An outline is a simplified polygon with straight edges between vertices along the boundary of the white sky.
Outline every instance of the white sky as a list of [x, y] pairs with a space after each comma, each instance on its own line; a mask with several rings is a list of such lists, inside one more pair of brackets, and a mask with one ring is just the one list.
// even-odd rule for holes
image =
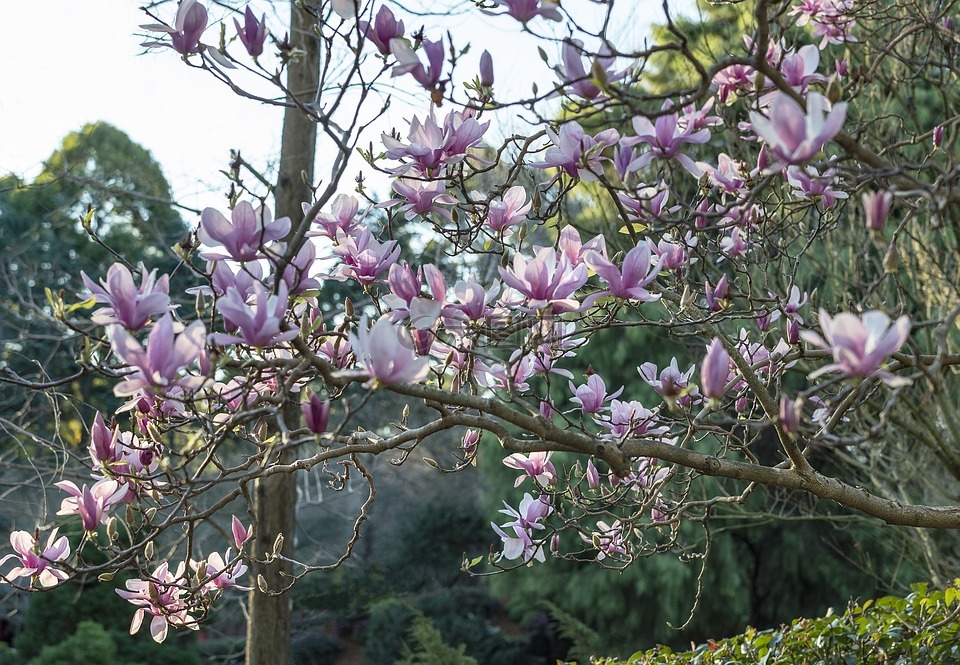
[[[174, 51], [165, 49], [143, 54], [140, 24], [153, 22], [140, 11], [138, 0], [45, 0], [41, 2], [4, 2], [5, 34], [0, 43], [0, 173], [11, 172], [29, 179], [35, 176], [63, 137], [88, 122], [102, 120], [117, 126], [149, 151], [162, 166], [178, 201], [194, 207], [223, 206], [224, 177], [217, 172], [227, 166], [232, 147], [256, 165], [277, 157], [282, 113], [276, 108], [239, 98], [207, 73], [187, 67]], [[529, 94], [531, 80], [539, 80], [543, 90], [554, 77], [537, 55], [536, 42], [521, 33], [513, 18], [481, 16], [474, 12], [442, 21], [458, 38], [465, 35], [474, 42], [470, 55], [461, 65], [455, 85], [474, 74], [476, 59], [485, 47], [493, 53], [498, 95], [508, 90]], [[660, 0], [633, 0], [623, 3], [627, 8], [618, 35], [636, 45], [649, 23], [661, 17]], [[422, 117], [428, 107], [424, 93], [403, 96], [367, 139], [377, 141], [380, 132], [394, 125], [406, 133], [405, 119], [416, 113]], [[274, 32], [283, 33], [287, 8], [280, 2], [266, 17]], [[560, 36], [559, 25], [537, 20], [535, 27]], [[158, 10], [170, 24], [176, 9], [171, 2]], [[405, 17], [408, 30], [439, 19], [413, 19]], [[209, 26], [203, 40], [215, 44], [219, 28]], [[386, 180], [371, 179], [376, 191], [384, 190]], [[597, 5], [584, 1], [584, 11], [596, 11]], [[230, 51], [238, 56], [243, 52], [237, 42]], [[546, 48], [552, 58], [559, 50]], [[231, 20], [227, 36], [234, 33]]]

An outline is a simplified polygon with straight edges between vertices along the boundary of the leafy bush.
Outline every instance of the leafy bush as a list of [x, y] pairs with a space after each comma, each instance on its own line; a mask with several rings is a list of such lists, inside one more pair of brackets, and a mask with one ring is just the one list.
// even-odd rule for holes
[[[763, 631], [749, 629], [744, 633], [725, 640], [705, 643], [691, 651], [676, 653], [665, 646], [632, 655], [627, 665], [697, 665], [843, 663], [879, 663], [903, 665], [918, 663], [960, 663], [960, 580], [956, 580], [947, 590], [928, 591], [926, 584], [913, 585], [913, 593], [905, 598], [885, 597], [875, 601], [869, 600], [860, 605], [853, 604], [840, 616], [829, 613], [824, 617], [812, 619], [797, 619], [789, 626]], [[595, 665], [612, 665], [623, 662], [615, 659], [591, 659]]]
[[491, 621], [505, 611], [500, 602], [483, 589], [468, 587], [462, 587], [440, 591], [421, 598], [416, 604], [416, 608], [429, 618], [441, 634], [445, 643], [466, 646], [466, 654], [485, 665], [512, 665], [519, 660], [523, 649], [519, 639], [504, 635]]
[[452, 647], [444, 642], [441, 634], [426, 617], [420, 616], [415, 619], [411, 632], [411, 636], [417, 645], [417, 650], [413, 651], [407, 648], [403, 659], [397, 665], [477, 665], [477, 660], [465, 655], [465, 645], [461, 644], [456, 648]]
[[77, 627], [76, 633], [54, 646], [47, 646], [43, 647], [38, 657], [30, 661], [28, 665], [88, 665], [93, 662], [99, 665], [115, 665], [117, 649], [113, 640], [104, 628], [98, 623], [91, 621], [83, 621]]
[[407, 637], [417, 611], [404, 601], [396, 598], [388, 598], [373, 605], [370, 610], [369, 621], [365, 636], [365, 654], [373, 665], [392, 665], [402, 656]]

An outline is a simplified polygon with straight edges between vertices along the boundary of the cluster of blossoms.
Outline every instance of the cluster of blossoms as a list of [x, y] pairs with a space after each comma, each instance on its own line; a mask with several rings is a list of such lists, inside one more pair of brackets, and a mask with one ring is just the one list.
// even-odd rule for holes
[[[337, 442], [358, 451], [358, 439], [387, 450], [449, 428], [468, 426], [458, 449], [465, 463], [479, 455], [484, 429], [513, 452], [502, 461], [532, 488], [515, 508], [505, 502], [506, 524], [491, 523], [502, 547], [490, 564], [543, 562], [548, 551], [560, 553], [560, 530], [574, 528], [580, 545], [599, 561], [628, 563], [642, 545], [637, 534], [646, 525], [669, 531], [683, 518], [674, 452], [690, 453], [702, 424], [712, 436], [749, 420], [747, 430], [777, 429], [788, 455], [792, 435], [826, 427], [839, 403], [835, 386], [809, 387], [804, 398], [774, 397], [786, 372], [799, 363], [833, 359], [806, 376], [840, 373], [834, 385], [902, 388], [911, 382], [890, 360], [910, 338], [910, 317], [891, 318], [882, 311], [819, 313], [816, 331], [806, 312], [810, 295], [793, 282], [752, 280], [750, 270], [768, 260], [782, 209], [816, 210], [823, 216], [847, 205], [852, 187], [833, 148], [846, 122], [848, 104], [826, 93], [829, 77], [821, 72], [821, 49], [853, 40], [852, 2], [803, 2], [792, 11], [822, 39], [820, 45], [747, 44], [755, 65], [737, 64], [718, 71], [708, 99], [667, 98], [655, 113], [634, 116], [617, 128], [587, 129], [572, 118], [548, 127], [514, 163], [509, 180], [477, 192], [463, 183], [493, 168], [483, 144], [492, 121], [476, 98], [439, 118], [435, 109], [410, 119], [408, 132], [381, 134], [382, 156], [370, 160], [392, 179], [392, 198], [378, 202], [344, 194], [303, 204], [304, 222], [274, 217], [265, 203], [235, 199], [228, 213], [209, 207], [199, 217], [193, 266], [204, 282], [192, 291], [199, 308], [195, 319], [172, 303], [169, 277], [140, 266], [139, 287], [131, 268], [116, 263], [101, 281], [82, 275], [91, 307], [89, 334], [113, 354], [105, 370], [118, 378], [113, 390], [135, 426], [128, 432], [97, 414], [90, 428], [91, 485], [62, 481], [61, 516], [79, 516], [88, 543], [123, 512], [138, 515], [137, 534], [148, 534], [158, 510], [175, 510], [177, 488], [163, 437], [188, 432], [212, 450], [229, 437], [254, 445], [259, 466], [272, 464], [265, 423], [291, 398], [300, 401], [304, 427], [281, 423], [283, 443], [318, 442], [321, 454], [303, 461], [306, 469], [334, 457]], [[160, 564], [118, 593], [137, 607], [132, 632], [149, 616], [152, 637], [162, 641], [169, 627], [192, 628], [211, 602], [244, 574], [243, 549], [251, 534], [234, 518], [234, 550]], [[580, 379], [571, 371], [596, 330], [621, 326], [667, 327], [709, 343], [661, 367], [638, 354], [635, 366], [647, 394], [634, 394], [591, 368]], [[396, 77], [410, 77], [440, 106], [447, 87], [444, 40], [405, 37], [405, 24], [384, 4], [350, 34]], [[410, 437], [405, 415], [397, 439], [332, 426], [351, 388], [365, 397], [386, 389], [423, 399], [438, 411], [441, 427]], [[604, 42], [589, 53], [581, 40], [563, 42], [556, 89], [585, 103], [611, 104], [630, 69], [618, 70], [615, 45]], [[73, 559], [69, 542], [54, 528], [43, 546], [39, 533], [13, 532], [16, 567], [5, 575], [47, 588], [69, 578]], [[617, 210], [619, 233], [586, 237], [560, 214], [564, 195], [582, 182], [593, 183]], [[454, 271], [434, 263], [411, 263], [391, 231], [400, 218], [418, 221], [471, 257]], [[200, 42], [208, 18], [201, 4], [182, 1], [173, 27], [158, 26], [179, 54], [223, 59], [224, 53]], [[500, 0], [492, 13], [521, 22], [563, 19], [558, 4], [541, 0]], [[894, 195], [886, 190], [861, 194], [867, 229], [882, 238]], [[263, 57], [267, 28], [248, 8], [236, 37], [252, 58]], [[336, 281], [358, 297], [332, 316], [321, 307], [323, 290]], [[741, 156], [710, 152], [711, 141], [723, 135], [737, 136]], [[481, 61], [480, 89], [485, 96], [494, 83], [489, 53]], [[345, 22], [358, 19], [353, 2], [334, 2], [333, 9]], [[550, 450], [579, 453], [583, 460], [561, 465]], [[818, 409], [805, 418], [806, 399]], [[516, 439], [503, 423], [524, 431]], [[779, 193], [761, 198], [760, 186]]]

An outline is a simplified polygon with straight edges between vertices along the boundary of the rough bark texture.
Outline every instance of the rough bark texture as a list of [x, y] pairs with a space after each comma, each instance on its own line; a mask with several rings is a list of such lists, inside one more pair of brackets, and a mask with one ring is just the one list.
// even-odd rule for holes
[[[290, 657], [292, 600], [289, 593], [277, 596], [261, 592], [255, 582], [261, 574], [269, 590], [276, 591], [286, 588], [290, 579], [283, 576], [289, 567], [276, 561], [269, 565], [253, 565], [251, 575], [254, 589], [250, 594], [246, 665], [288, 665]], [[302, 215], [301, 202], [313, 200], [309, 184], [313, 182], [316, 147], [316, 123], [298, 108], [292, 107], [286, 110], [284, 117], [279, 174], [275, 190], [276, 217], [289, 216], [296, 223]], [[295, 521], [296, 487], [294, 474], [279, 474], [257, 480], [254, 492], [254, 509], [257, 527], [253, 553], [256, 559], [263, 560], [271, 553], [278, 534], [284, 534], [283, 554], [290, 557], [293, 553]], [[305, 54], [290, 65], [287, 72], [287, 89], [302, 102], [312, 102], [317, 92], [319, 71], [319, 44], [313, 33], [313, 18], [297, 6], [303, 3], [291, 0], [290, 43]], [[295, 428], [300, 416], [299, 404], [291, 398], [284, 408], [283, 418], [289, 428]], [[281, 456], [280, 461], [287, 463], [294, 461], [292, 457]]]

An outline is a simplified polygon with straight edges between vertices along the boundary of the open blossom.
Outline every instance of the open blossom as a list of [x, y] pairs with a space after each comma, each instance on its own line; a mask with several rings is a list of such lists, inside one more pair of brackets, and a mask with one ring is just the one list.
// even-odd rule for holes
[[680, 151], [686, 143], [699, 144], [709, 141], [710, 133], [708, 128], [695, 129], [693, 124], [680, 122], [679, 113], [669, 113], [672, 104], [667, 100], [662, 108], [663, 113], [652, 123], [648, 118], [641, 116], [634, 117], [632, 122], [636, 136], [624, 139], [623, 144], [634, 145], [641, 142], [648, 145], [649, 150], [635, 160], [627, 169], [632, 170], [643, 168], [655, 158], [666, 160], [676, 159], [687, 171], [696, 177], [700, 177], [702, 171], [689, 156]]
[[169, 626], [177, 627], [185, 627], [196, 630], [198, 627], [196, 619], [189, 614], [189, 606], [186, 600], [188, 582], [185, 576], [185, 566], [181, 562], [175, 575], [168, 570], [168, 563], [164, 561], [149, 578], [128, 580], [126, 584], [127, 591], [116, 589], [118, 595], [138, 607], [130, 626], [130, 635], [137, 634], [146, 615], [151, 616], [150, 630], [151, 636], [158, 643], [163, 642], [167, 635]]
[[368, 229], [362, 227], [357, 234], [348, 236], [341, 230], [337, 230], [337, 244], [334, 251], [341, 260], [341, 264], [337, 268], [337, 274], [342, 279], [353, 279], [365, 286], [374, 283], [384, 271], [397, 261], [401, 251], [398, 242], [393, 240], [381, 243], [374, 238]]
[[616, 144], [620, 137], [619, 132], [614, 129], [603, 130], [593, 137], [586, 134], [580, 124], [574, 121], [566, 121], [558, 134], [547, 128], [546, 133], [555, 146], [547, 150], [544, 161], [530, 164], [531, 168], [558, 168], [571, 177], [577, 177], [585, 181], [595, 181], [598, 173], [602, 172], [601, 163], [603, 150]]
[[425, 39], [422, 42], [422, 49], [427, 57], [427, 64], [425, 68], [409, 41], [402, 37], [396, 37], [389, 40], [390, 51], [399, 63], [393, 69], [391, 75], [395, 77], [408, 73], [427, 90], [436, 90], [441, 83], [441, 78], [444, 61], [444, 49], [443, 40], [433, 41]]
[[657, 413], [646, 408], [638, 400], [624, 401], [613, 399], [609, 415], [602, 419], [597, 419], [597, 423], [609, 431], [611, 436], [619, 440], [634, 437], [658, 437], [668, 431], [668, 427], [657, 425]]
[[230, 588], [234, 588], [240, 591], [249, 591], [250, 587], [240, 586], [236, 580], [247, 572], [247, 566], [241, 561], [236, 561], [232, 566], [227, 563], [231, 558], [231, 550], [227, 549], [226, 557], [216, 552], [210, 553], [204, 562], [191, 561], [190, 566], [199, 576], [209, 578], [203, 585], [202, 590], [207, 593], [213, 593]]
[[[536, 17], [541, 16], [549, 20], [560, 21], [562, 18], [558, 8], [558, 3], [548, 0], [496, 0], [497, 7], [503, 7], [507, 10], [502, 14], [508, 15], [525, 24]], [[492, 14], [494, 12], [485, 12]]]
[[399, 178], [391, 184], [394, 191], [400, 197], [381, 202], [377, 207], [386, 208], [402, 203], [399, 210], [403, 212], [406, 219], [413, 219], [418, 216], [425, 216], [431, 213], [435, 213], [448, 220], [452, 219], [450, 210], [445, 207], [457, 204], [457, 199], [451, 195], [446, 193], [446, 186], [443, 180], [426, 181], [410, 178]]
[[610, 556], [626, 555], [627, 551], [624, 537], [623, 526], [618, 519], [609, 525], [602, 520], [597, 522], [597, 530], [591, 533], [589, 537], [583, 534], [579, 534], [585, 542], [593, 544], [598, 551], [597, 560], [602, 560]]
[[[336, 240], [338, 231], [342, 231], [346, 236], [354, 235], [357, 224], [356, 217], [359, 207], [359, 202], [356, 197], [340, 193], [333, 201], [330, 213], [317, 213], [311, 224], [316, 227], [307, 233], [307, 237], [322, 236], [332, 240]], [[313, 207], [307, 203], [301, 203], [305, 215]]]
[[584, 261], [609, 287], [602, 293], [608, 293], [618, 298], [647, 302], [659, 300], [660, 294], [652, 294], [644, 288], [655, 280], [661, 269], [661, 264], [652, 264], [650, 248], [646, 243], [641, 243], [632, 248], [624, 257], [620, 268], [596, 251], [588, 251], [584, 257]]
[[[388, 282], [391, 292], [382, 298], [385, 305], [391, 309], [389, 316], [391, 321], [397, 322], [405, 318], [409, 318], [414, 328], [420, 330], [431, 329], [441, 314], [446, 293], [446, 289], [442, 274], [434, 265], [428, 264], [418, 269], [416, 273], [406, 263], [400, 264], [396, 263], [390, 266]], [[433, 298], [421, 297], [422, 273], [426, 273], [428, 283], [432, 291]]]
[[66, 536], [57, 537], [58, 529], [54, 528], [49, 535], [45, 546], [41, 549], [39, 540], [27, 531], [15, 531], [11, 533], [10, 542], [16, 554], [9, 554], [0, 559], [0, 567], [10, 559], [15, 559], [20, 563], [5, 574], [0, 574], [0, 580], [9, 581], [22, 577], [28, 578], [42, 588], [51, 588], [68, 579], [68, 573], [51, 565], [69, 559], [71, 552], [69, 542]]
[[386, 317], [382, 317], [368, 330], [367, 318], [363, 315], [357, 333], [350, 333], [350, 340], [357, 359], [371, 378], [365, 385], [369, 387], [375, 387], [380, 384], [390, 384], [418, 382], [424, 379], [429, 372], [430, 362], [428, 358], [418, 357], [414, 350], [413, 342], [409, 332], [403, 327], [393, 324]]
[[[503, 543], [503, 549], [501, 557], [510, 560], [521, 558], [524, 563], [530, 562], [534, 559], [541, 562], [545, 561], [544, 546], [543, 541], [534, 541], [532, 536], [535, 530], [544, 530], [545, 526], [540, 522], [552, 513], [552, 509], [548, 502], [542, 497], [533, 498], [528, 492], [522, 499], [518, 509], [514, 509], [504, 502], [505, 509], [499, 512], [516, 519], [501, 526], [491, 523], [492, 528], [500, 537]], [[510, 535], [503, 529], [513, 529], [514, 535]]]
[[810, 93], [807, 98], [807, 109], [806, 114], [798, 102], [786, 94], [779, 93], [769, 107], [769, 118], [757, 112], [750, 112], [751, 125], [757, 134], [767, 145], [780, 166], [802, 164], [810, 159], [838, 134], [846, 117], [847, 105], [839, 102], [829, 111], [829, 102], [819, 93]]
[[389, 171], [395, 175], [410, 174], [424, 176], [435, 175], [441, 167], [461, 162], [466, 158], [468, 149], [478, 146], [489, 125], [489, 121], [481, 124], [471, 113], [453, 110], [447, 115], [442, 126], [436, 122], [432, 111], [422, 124], [416, 115], [411, 119], [407, 144], [389, 134], [384, 133], [381, 138], [388, 158], [403, 162], [401, 166]]
[[610, 55], [610, 48], [608, 44], [604, 43], [591, 64], [589, 71], [583, 66], [582, 57], [584, 46], [582, 41], [573, 39], [565, 41], [562, 50], [563, 68], [559, 71], [562, 77], [571, 90], [584, 99], [591, 100], [604, 98], [603, 91], [595, 81], [599, 77], [608, 82], [614, 82], [624, 77], [623, 73], [618, 74], [611, 71], [616, 59]]
[[579, 405], [581, 412], [592, 414], [606, 410], [604, 403], [617, 397], [624, 391], [623, 387], [611, 394], [607, 394], [604, 380], [597, 374], [592, 374], [587, 378], [587, 383], [580, 386], [575, 386], [572, 381], [568, 382], [569, 388], [574, 395], [570, 400]]
[[580, 310], [581, 304], [572, 296], [588, 280], [588, 270], [586, 264], [572, 267], [566, 257], [561, 255], [558, 260], [557, 252], [550, 247], [538, 249], [535, 258], [528, 260], [518, 253], [515, 255], [512, 270], [500, 267], [499, 272], [505, 284], [521, 293], [526, 299], [526, 306], [532, 310], [552, 309], [554, 313]]
[[902, 346], [909, 336], [911, 327], [909, 318], [905, 315], [892, 322], [886, 314], [878, 310], [869, 311], [860, 316], [850, 313], [841, 313], [831, 318], [822, 308], [819, 314], [819, 321], [824, 337], [812, 331], [800, 332], [802, 338], [811, 345], [831, 350], [835, 362], [812, 373], [809, 378], [814, 378], [830, 371], [840, 371], [852, 377], [861, 378], [875, 376], [892, 387], [907, 385], [911, 381], [902, 377], [897, 377], [880, 369], [885, 360]]
[[262, 248], [272, 242], [282, 239], [289, 233], [291, 226], [291, 218], [285, 217], [273, 221], [271, 211], [263, 205], [255, 209], [252, 204], [246, 201], [236, 203], [229, 222], [218, 210], [209, 207], [203, 210], [198, 235], [199, 240], [210, 249], [200, 251], [200, 256], [207, 260], [231, 259], [242, 262], [262, 258]]
[[364, 20], [358, 22], [359, 29], [364, 34], [365, 38], [374, 44], [381, 55], [387, 56], [391, 54], [390, 41], [395, 38], [403, 37], [404, 31], [404, 24], [402, 20], [398, 21], [389, 7], [384, 3], [380, 7], [372, 24]]
[[88, 532], [96, 531], [101, 524], [106, 524], [109, 513], [115, 505], [122, 502], [128, 492], [128, 486], [111, 479], [104, 479], [97, 482], [91, 487], [85, 484], [82, 489], [77, 487], [72, 481], [62, 481], [54, 484], [72, 496], [63, 499], [57, 515], [77, 515], [81, 517], [83, 529]]
[[97, 284], [81, 270], [82, 280], [97, 302], [109, 305], [94, 312], [90, 320], [99, 325], [119, 324], [131, 331], [138, 331], [146, 325], [152, 316], [165, 313], [172, 310], [169, 295], [169, 277], [165, 275], [157, 279], [155, 270], [148, 273], [142, 263], [140, 264], [141, 282], [138, 288], [129, 269], [121, 263], [115, 263], [108, 269], [106, 279]]
[[675, 356], [668, 365], [658, 374], [658, 367], [649, 361], [638, 367], [638, 371], [645, 382], [653, 388], [664, 400], [671, 407], [678, 404], [685, 408], [700, 399], [699, 388], [695, 385], [691, 385], [690, 381], [695, 369], [695, 365], [691, 365], [686, 372], [680, 372]]
[[120, 397], [133, 395], [142, 390], [161, 393], [175, 387], [179, 387], [188, 392], [197, 390], [206, 380], [202, 377], [179, 375], [182, 370], [197, 361], [205, 347], [206, 329], [201, 321], [192, 322], [182, 333], [175, 335], [172, 316], [168, 314], [157, 321], [149, 335], [146, 350], [120, 325], [109, 326], [108, 333], [114, 353], [126, 364], [134, 368], [135, 372], [114, 387], [114, 394]]
[[487, 220], [487, 224], [492, 231], [501, 231], [522, 221], [532, 205], [532, 201], [526, 201], [526, 190], [521, 186], [517, 185], [510, 188], [503, 194], [500, 201], [493, 201], [489, 204]]
[[824, 210], [832, 207], [838, 199], [848, 199], [848, 193], [833, 188], [838, 182], [835, 169], [829, 168], [822, 173], [812, 166], [801, 167], [792, 166], [787, 169], [787, 177], [789, 184], [795, 188], [792, 192], [793, 195], [804, 198], [820, 197]]
[[550, 459], [552, 452], [534, 452], [527, 456], [517, 452], [503, 459], [504, 466], [523, 471], [525, 475], [519, 476], [515, 482], [515, 487], [519, 487], [527, 477], [533, 478], [543, 487], [554, 484], [557, 480], [556, 470]]
[[211, 341], [220, 345], [245, 344], [259, 348], [275, 346], [299, 336], [299, 329], [294, 326], [287, 330], [281, 330], [288, 308], [288, 290], [285, 282], [281, 282], [277, 294], [273, 294], [261, 283], [254, 283], [253, 293], [248, 299], [234, 289], [229, 289], [226, 295], [218, 300], [217, 308], [232, 327], [238, 328], [238, 334], [213, 333], [210, 337]]
[[200, 47], [199, 40], [207, 24], [208, 17], [206, 8], [195, 0], [181, 0], [175, 19], [174, 27], [160, 24], [147, 25], [142, 27], [157, 32], [169, 33], [171, 40], [170, 44], [159, 42], [146, 42], [141, 45], [149, 47], [158, 46], [170, 46], [179, 53], [186, 55], [198, 52]]

